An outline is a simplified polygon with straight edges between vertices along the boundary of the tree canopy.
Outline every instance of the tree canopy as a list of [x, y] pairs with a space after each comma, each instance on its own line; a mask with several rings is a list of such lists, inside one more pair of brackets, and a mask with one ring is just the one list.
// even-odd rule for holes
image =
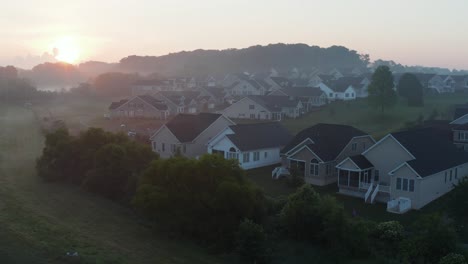
[[413, 74], [409, 73], [405, 73], [400, 79], [397, 87], [399, 95], [407, 99], [409, 106], [424, 106], [423, 97], [423, 87], [418, 78]]
[[391, 72], [387, 66], [379, 66], [373, 74], [371, 82], [368, 87], [368, 101], [371, 106], [376, 108], [380, 108], [382, 113], [388, 108], [395, 106], [397, 100], [397, 96], [394, 90], [394, 80], [393, 76]]

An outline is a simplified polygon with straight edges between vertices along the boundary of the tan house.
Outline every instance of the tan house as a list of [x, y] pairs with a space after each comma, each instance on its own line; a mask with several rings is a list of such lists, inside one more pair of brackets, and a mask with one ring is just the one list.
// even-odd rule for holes
[[178, 153], [186, 157], [197, 158], [207, 152], [207, 146], [209, 141], [228, 127], [236, 124], [221, 114], [205, 113], [198, 114], [179, 114], [169, 121], [150, 137], [153, 151], [159, 154], [163, 158], [168, 158]]
[[413, 209], [419, 209], [450, 191], [457, 182], [468, 174], [468, 154], [455, 146], [449, 137], [442, 136], [435, 128], [423, 128], [389, 134], [363, 153], [354, 157], [349, 157], [336, 166], [339, 175], [338, 186], [341, 193], [362, 198], [366, 202], [372, 203], [376, 201], [387, 203], [387, 211], [397, 213], [403, 213]]
[[303, 106], [301, 101], [296, 99], [290, 99], [284, 96], [247, 96], [231, 105], [222, 111], [224, 115], [230, 118], [249, 119], [268, 120], [279, 121], [283, 119], [283, 117], [297, 118], [303, 113]]
[[135, 96], [129, 99], [125, 99], [118, 102], [114, 102], [110, 105], [109, 109], [111, 118], [147, 118], [166, 119], [169, 114], [167, 106], [164, 102], [153, 97], [149, 95], [138, 95], [140, 96]]
[[306, 183], [322, 186], [336, 182], [338, 177], [337, 171], [334, 167], [348, 157], [360, 154], [376, 143], [374, 139], [366, 133], [353, 127], [345, 125], [329, 124], [324, 124], [320, 123], [304, 130], [297, 134], [286, 147], [282, 150], [283, 162], [283, 166], [276, 168], [273, 172], [273, 177], [277, 177], [283, 174], [296, 173], [304, 177]]

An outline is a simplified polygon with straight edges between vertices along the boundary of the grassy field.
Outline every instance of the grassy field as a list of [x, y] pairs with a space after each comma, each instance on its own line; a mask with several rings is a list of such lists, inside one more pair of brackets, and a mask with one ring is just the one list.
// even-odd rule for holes
[[78, 188], [69, 186], [43, 183], [35, 174], [35, 160], [40, 154], [43, 144], [43, 140], [38, 123], [32, 111], [21, 107], [0, 105], [0, 149], [0, 221], [0, 263], [68, 263], [64, 256], [67, 251], [77, 251], [82, 258], [82, 263], [224, 263], [226, 259], [208, 255], [205, 250], [189, 242], [170, 239], [156, 233], [140, 220], [128, 209], [109, 201], [84, 192]]
[[406, 121], [415, 121], [420, 114], [427, 118], [435, 109], [440, 115], [437, 119], [452, 119], [452, 113], [454, 105], [468, 102], [468, 95], [464, 94], [448, 94], [444, 95], [435, 95], [426, 97], [424, 107], [408, 107], [405, 101], [401, 97], [395, 108], [387, 109], [383, 115], [379, 110], [370, 108], [365, 98], [350, 102], [336, 102], [326, 106], [319, 111], [309, 113], [297, 119], [287, 119], [282, 123], [295, 134], [301, 130], [317, 123], [331, 123], [351, 125], [373, 135], [377, 138], [382, 138], [385, 134], [404, 127]]

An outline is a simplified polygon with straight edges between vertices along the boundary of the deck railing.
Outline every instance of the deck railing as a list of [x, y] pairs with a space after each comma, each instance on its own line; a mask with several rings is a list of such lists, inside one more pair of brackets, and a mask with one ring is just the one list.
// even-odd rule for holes
[[380, 185], [378, 183], [373, 193], [372, 194], [371, 199], [371, 203], [372, 203], [374, 202], [375, 198], [377, 195], [380, 189]]

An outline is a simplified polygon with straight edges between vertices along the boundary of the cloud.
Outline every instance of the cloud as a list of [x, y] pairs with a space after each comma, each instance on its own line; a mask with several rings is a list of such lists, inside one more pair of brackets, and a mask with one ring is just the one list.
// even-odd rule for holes
[[30, 69], [39, 64], [47, 62], [57, 62], [54, 55], [57, 52], [54, 48], [53, 52], [54, 54], [48, 53], [50, 52], [45, 52], [41, 55], [34, 55], [28, 54], [23, 56], [7, 57], [0, 57], [0, 65], [13, 65], [20, 68], [25, 69]]

